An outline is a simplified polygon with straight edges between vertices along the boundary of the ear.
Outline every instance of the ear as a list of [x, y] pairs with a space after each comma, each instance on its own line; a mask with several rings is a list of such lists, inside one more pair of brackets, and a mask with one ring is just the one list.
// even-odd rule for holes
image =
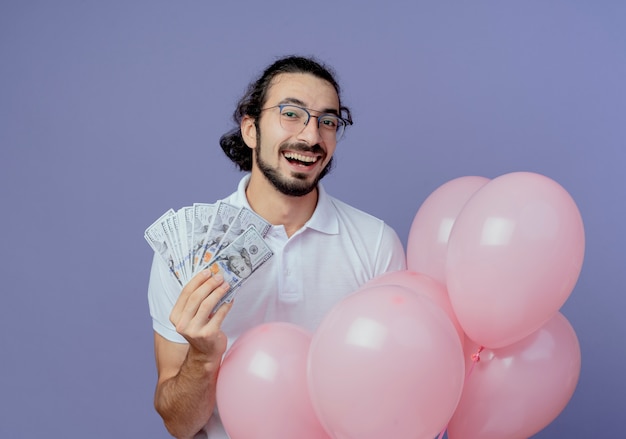
[[257, 138], [257, 132], [255, 123], [255, 119], [247, 115], [243, 117], [240, 125], [242, 137], [247, 146], [252, 149], [256, 148]]

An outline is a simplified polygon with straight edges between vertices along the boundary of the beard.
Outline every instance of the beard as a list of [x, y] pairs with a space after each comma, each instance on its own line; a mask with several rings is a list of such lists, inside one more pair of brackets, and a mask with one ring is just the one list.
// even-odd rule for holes
[[[332, 157], [317, 177], [311, 182], [307, 181], [307, 174], [294, 172], [289, 176], [282, 176], [277, 168], [273, 168], [261, 158], [261, 150], [260, 133], [257, 137], [257, 147], [255, 152], [256, 158], [255, 160], [258, 167], [267, 180], [281, 193], [288, 196], [299, 197], [305, 196], [314, 190], [322, 178], [329, 173], [332, 168], [333, 162]], [[299, 144], [286, 143], [281, 146], [280, 150], [286, 149], [298, 151], [302, 151], [317, 152], [322, 150], [318, 144], [311, 147], [305, 144]]]

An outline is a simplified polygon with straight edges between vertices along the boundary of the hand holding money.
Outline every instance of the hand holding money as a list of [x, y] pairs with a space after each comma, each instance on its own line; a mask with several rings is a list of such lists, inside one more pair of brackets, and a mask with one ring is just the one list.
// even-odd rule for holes
[[232, 306], [230, 302], [217, 309], [217, 305], [229, 291], [230, 285], [226, 283], [220, 274], [213, 276], [209, 270], [202, 270], [189, 281], [183, 289], [171, 313], [170, 318], [176, 329], [200, 355], [207, 356], [209, 360], [213, 358], [220, 358], [226, 349], [227, 341], [225, 336], [221, 331], [221, 323]]
[[247, 207], [238, 208], [221, 201], [214, 204], [196, 203], [192, 206], [182, 208], [177, 211], [170, 209], [146, 229], [144, 236], [157, 255], [162, 258], [181, 288], [188, 284], [195, 275], [203, 270], [208, 269], [213, 276], [220, 275], [230, 287], [215, 308], [231, 301], [236, 290], [258, 268], [274, 254], [263, 239], [272, 226]]

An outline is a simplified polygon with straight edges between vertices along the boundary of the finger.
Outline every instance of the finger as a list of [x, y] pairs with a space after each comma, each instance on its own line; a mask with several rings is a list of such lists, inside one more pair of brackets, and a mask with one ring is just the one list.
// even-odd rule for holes
[[[206, 297], [202, 301], [196, 313], [197, 316], [202, 325], [206, 324], [209, 320], [213, 320], [215, 314], [217, 310], [218, 305], [228, 293], [230, 290], [230, 285], [226, 282], [224, 282], [217, 287]], [[221, 308], [222, 304], [218, 307]]]
[[177, 331], [188, 334], [200, 330], [209, 321], [212, 311], [229, 290], [230, 286], [223, 279], [222, 275], [216, 275], [214, 279], [210, 279], [199, 287], [189, 298], [186, 303], [185, 307], [180, 310], [177, 320], [175, 324]]
[[217, 287], [223, 283], [223, 277], [219, 275], [212, 276], [210, 270], [204, 270], [193, 278], [182, 291], [174, 306], [170, 315], [170, 321], [176, 325], [186, 313], [190, 319], [197, 311], [199, 304]]
[[[176, 330], [182, 335], [189, 340], [198, 338], [207, 339], [211, 338], [220, 331], [221, 324], [225, 316], [225, 311], [231, 308], [229, 306], [223, 311], [220, 312], [218, 318], [214, 320], [214, 315], [213, 311], [219, 302], [230, 290], [230, 287], [225, 281], [209, 293], [196, 308], [196, 305], [191, 303], [194, 299], [193, 294], [188, 302], [188, 306], [183, 311], [180, 320], [176, 326]], [[198, 289], [204, 289], [204, 285]]]
[[[231, 302], [226, 302], [220, 305], [218, 309], [203, 323], [201, 327], [195, 328], [199, 336], [205, 339], [213, 339], [215, 342], [217, 337], [222, 333], [221, 326], [226, 316], [232, 307], [234, 302], [230, 301]], [[195, 323], [200, 323], [202, 319], [197, 318]], [[214, 304], [209, 305], [214, 308]]]
[[210, 269], [206, 269], [201, 271], [192, 278], [184, 287], [179, 297], [179, 300], [186, 301], [189, 296], [194, 291], [202, 284], [212, 276]]
[[223, 304], [217, 309], [211, 317], [211, 321], [212, 321], [217, 325], [220, 327], [225, 318], [232, 307], [234, 302], [232, 299], [231, 301]]
[[170, 315], [170, 320], [177, 326], [193, 319], [198, 312], [199, 308], [204, 300], [224, 283], [222, 276], [208, 277], [208, 279], [185, 297], [180, 297]]

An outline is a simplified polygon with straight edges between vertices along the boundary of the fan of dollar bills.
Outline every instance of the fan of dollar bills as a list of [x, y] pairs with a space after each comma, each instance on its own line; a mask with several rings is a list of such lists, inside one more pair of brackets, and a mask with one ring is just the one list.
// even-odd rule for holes
[[181, 288], [199, 271], [209, 268], [213, 274], [221, 273], [231, 287], [218, 305], [231, 301], [236, 290], [251, 274], [274, 254], [264, 240], [271, 225], [247, 207], [238, 208], [225, 202], [220, 201], [214, 204], [198, 203], [175, 211], [171, 208], [146, 229], [144, 236], [157, 255], [162, 258]]

